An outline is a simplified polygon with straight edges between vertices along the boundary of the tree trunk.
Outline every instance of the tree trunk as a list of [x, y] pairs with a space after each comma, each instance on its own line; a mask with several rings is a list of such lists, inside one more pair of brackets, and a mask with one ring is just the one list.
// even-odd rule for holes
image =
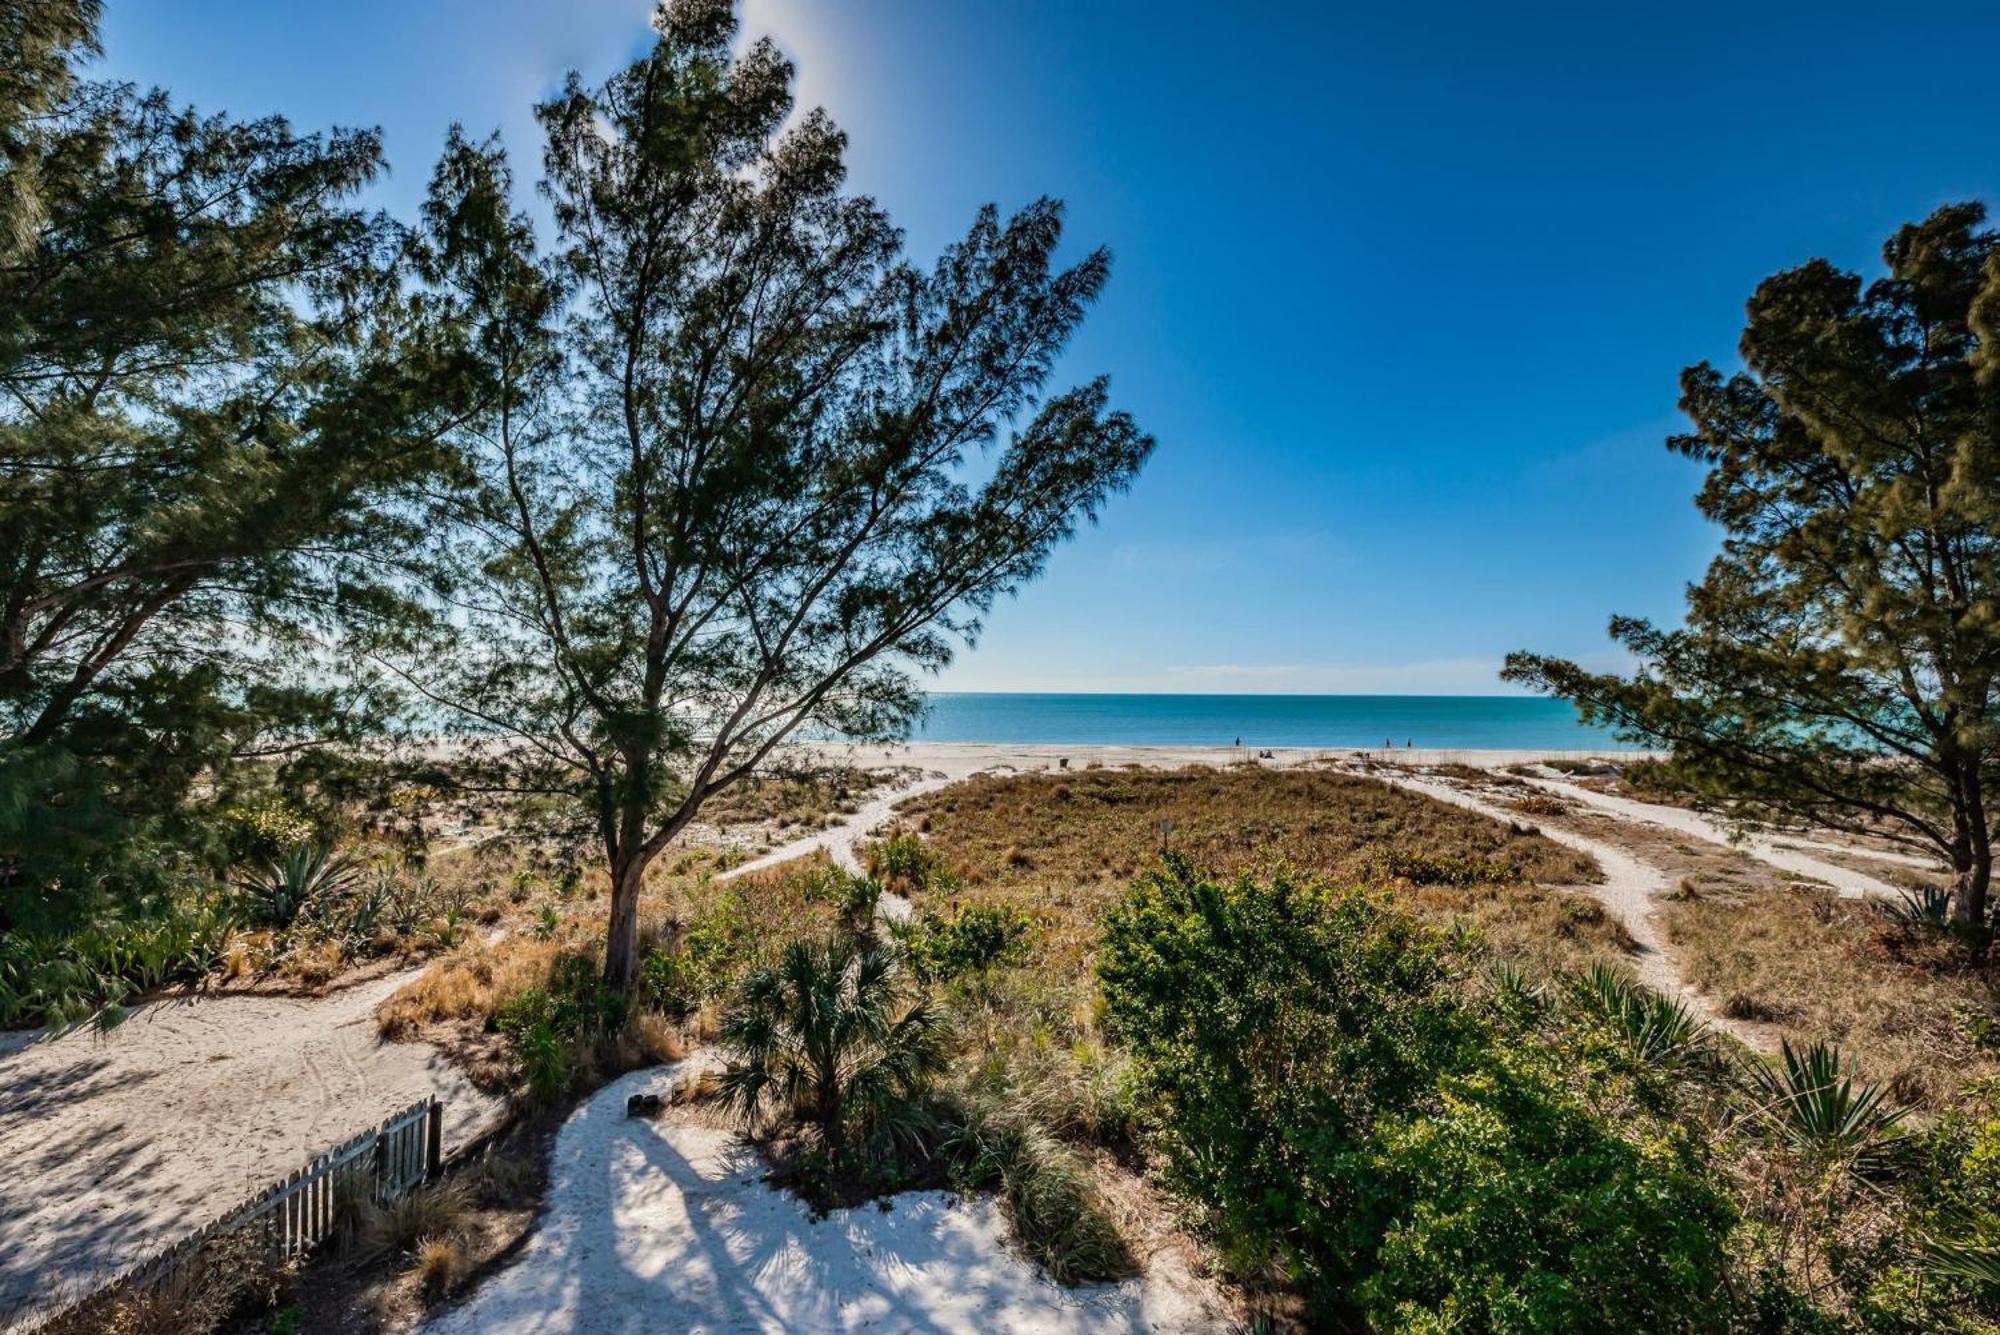
[[1963, 783], [1954, 805], [1951, 859], [1954, 875], [1952, 894], [1952, 911], [1954, 919], [1966, 925], [1981, 926], [1985, 922], [1992, 867], [1992, 851], [1980, 784], [1975, 769]]
[[1984, 923], [1987, 909], [1987, 902], [1992, 870], [1992, 858], [1990, 852], [1982, 850], [1971, 855], [1964, 865], [1955, 867], [1952, 897], [1952, 910], [1954, 918], [1963, 923], [1976, 926]]
[[609, 923], [603, 975], [606, 985], [619, 992], [628, 991], [637, 973], [637, 930], [638, 908], [649, 858], [635, 850], [613, 865]]

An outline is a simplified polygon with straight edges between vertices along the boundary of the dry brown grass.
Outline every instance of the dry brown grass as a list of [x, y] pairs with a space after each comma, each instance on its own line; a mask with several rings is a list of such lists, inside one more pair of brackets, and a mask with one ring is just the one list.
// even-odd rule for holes
[[1898, 1099], [1934, 1109], [1950, 1103], [1966, 1079], [2000, 1071], [2000, 1064], [1975, 1041], [1974, 1024], [2000, 1018], [1993, 976], [1974, 968], [1961, 946], [1940, 931], [1897, 925], [1879, 906], [1804, 888], [1789, 887], [1724, 897], [1697, 895], [1666, 906], [1663, 922], [1690, 980], [1732, 1018], [1768, 1023], [1794, 1043], [1828, 1039], [1858, 1060], [1864, 1079], [1888, 1085]]
[[1198, 767], [1169, 772], [1089, 771], [1055, 777], [976, 778], [909, 803], [901, 810], [927, 832], [934, 847], [972, 884], [1021, 877], [1125, 882], [1161, 848], [1160, 820], [1173, 822], [1168, 841], [1174, 850], [1218, 871], [1263, 870], [1280, 863], [1337, 879], [1365, 878], [1376, 850], [1509, 864], [1528, 881], [1571, 884], [1602, 879], [1593, 859], [1541, 837], [1373, 780], [1328, 771], [1239, 769], [1224, 771]]
[[260, 1237], [248, 1232], [221, 1236], [208, 1241], [164, 1283], [148, 1290], [113, 1287], [32, 1327], [38, 1335], [206, 1335], [244, 1321], [248, 1314], [270, 1312], [291, 1293], [296, 1271], [292, 1265], [273, 1260]]
[[464, 1242], [453, 1233], [423, 1237], [416, 1245], [408, 1275], [421, 1292], [433, 1299], [447, 1295], [457, 1288], [472, 1268]]
[[490, 946], [474, 940], [433, 963], [425, 972], [382, 1002], [376, 1012], [379, 1032], [389, 1040], [402, 1040], [416, 1035], [428, 1025], [449, 1021], [487, 1020], [509, 996], [546, 983], [557, 957], [574, 946], [575, 922], [570, 930], [545, 940], [511, 935]]
[[753, 776], [720, 793], [703, 806], [701, 821], [724, 831], [746, 825], [764, 825], [776, 830], [814, 830], [833, 822], [835, 817], [852, 814], [872, 792], [898, 779], [900, 771], [835, 767], [794, 773]]
[[[1411, 907], [1436, 922], [1476, 922], [1494, 952], [1554, 967], [1620, 953], [1632, 943], [1591, 898], [1545, 887], [1601, 880], [1595, 861], [1539, 835], [1366, 778], [1326, 771], [1193, 768], [1176, 772], [1090, 771], [1054, 777], [978, 778], [907, 804], [901, 811], [961, 882], [951, 893], [968, 901], [1010, 903], [1036, 917], [1041, 928], [1037, 958], [1074, 977], [1085, 972], [1095, 946], [1098, 916], [1159, 853], [1161, 820], [1171, 820], [1170, 847], [1225, 874], [1268, 871], [1278, 865], [1337, 880], [1390, 883]], [[1496, 864], [1516, 872], [1512, 879], [1461, 886], [1422, 886], [1382, 876], [1385, 852], [1462, 864]]]

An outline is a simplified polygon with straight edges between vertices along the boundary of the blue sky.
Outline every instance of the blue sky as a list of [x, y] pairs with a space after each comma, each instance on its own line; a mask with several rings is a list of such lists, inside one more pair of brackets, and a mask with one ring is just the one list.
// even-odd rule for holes
[[[945, 689], [1486, 692], [1504, 652], [1522, 646], [1613, 663], [1602, 628], [1613, 610], [1672, 619], [1715, 542], [1690, 505], [1696, 471], [1664, 451], [1683, 364], [1732, 358], [1744, 301], [1760, 276], [1818, 254], [1873, 273], [1887, 233], [1948, 199], [2000, 200], [2000, 135], [1990, 99], [2000, 11], [1988, 6], [1387, 4], [1368, 7], [1054, 0], [747, 0], [745, 33], [774, 36], [799, 64], [801, 104], [826, 106], [850, 132], [852, 184], [884, 201], [924, 256], [961, 231], [980, 203], [1065, 197], [1075, 244], [1112, 247], [1114, 280], [1069, 359], [1074, 378], [1108, 370], [1117, 396], [1160, 441], [1148, 471], [1020, 597], [995, 609], [980, 644], [937, 683]], [[253, 0], [106, 0], [107, 74], [165, 86], [206, 109], [383, 127], [394, 168], [379, 201], [407, 214], [449, 122], [502, 130], [527, 178], [538, 155], [528, 108], [573, 66], [601, 76], [645, 41], [645, 0], [356, 0], [314, 6]]]

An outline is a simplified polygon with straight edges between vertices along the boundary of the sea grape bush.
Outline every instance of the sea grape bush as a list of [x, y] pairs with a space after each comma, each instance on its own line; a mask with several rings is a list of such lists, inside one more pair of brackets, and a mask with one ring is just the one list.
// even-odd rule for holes
[[966, 905], [955, 908], [948, 916], [927, 912], [901, 928], [896, 933], [907, 954], [913, 974], [925, 982], [943, 982], [1021, 962], [1026, 954], [1026, 939], [1033, 922], [1021, 910], [1005, 905]]

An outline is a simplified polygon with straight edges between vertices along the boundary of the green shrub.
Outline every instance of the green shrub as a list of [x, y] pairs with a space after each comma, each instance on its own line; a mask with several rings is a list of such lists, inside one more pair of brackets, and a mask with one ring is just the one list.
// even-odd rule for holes
[[234, 928], [227, 912], [191, 897], [142, 901], [120, 912], [108, 909], [65, 930], [0, 932], [0, 1025], [44, 1023], [62, 1027], [92, 1020], [107, 1026], [122, 1017], [122, 1005], [133, 996], [204, 976], [218, 961]]
[[897, 833], [865, 845], [859, 850], [862, 863], [868, 875], [881, 882], [884, 888], [899, 893], [906, 894], [938, 888], [940, 880], [949, 881], [949, 875], [935, 851], [915, 833]]
[[709, 1000], [723, 995], [733, 985], [755, 953], [756, 943], [747, 907], [733, 895], [723, 899], [686, 929], [672, 946], [655, 947], [640, 964], [640, 987], [649, 1006], [675, 1019], [685, 1019]]
[[1033, 921], [1022, 911], [1010, 906], [974, 905], [957, 907], [948, 917], [928, 912], [896, 929], [896, 934], [907, 953], [914, 974], [927, 981], [945, 981], [1022, 961], [1026, 952], [1026, 938]]
[[627, 1017], [628, 1003], [624, 997], [603, 985], [596, 960], [586, 953], [566, 952], [554, 960], [546, 986], [527, 988], [508, 997], [494, 1013], [494, 1028], [506, 1037], [532, 1096], [551, 1102], [568, 1092], [590, 1060], [594, 1040], [621, 1027]]
[[1245, 1276], [1282, 1274], [1301, 1291], [1317, 1322], [1383, 1329], [1689, 1329], [1717, 1324], [1731, 1209], [1690, 1154], [1626, 1141], [1565, 1088], [1556, 1059], [1524, 1034], [1500, 1034], [1459, 988], [1449, 939], [1396, 909], [1384, 894], [1296, 883], [1287, 877], [1219, 883], [1172, 857], [1106, 915], [1097, 963], [1108, 1023], [1133, 1052], [1144, 1094], [1152, 1101], [1167, 1184], [1194, 1208], [1228, 1264]]
[[1359, 1276], [1351, 1299], [1376, 1329], [1410, 1331], [1698, 1330], [1723, 1328], [1724, 1241], [1734, 1220], [1728, 1201], [1700, 1166], [1670, 1148], [1629, 1144], [1569, 1097], [1537, 1051], [1482, 1053], [1480, 1070], [1439, 1079], [1436, 1100], [1383, 1118], [1372, 1130], [1352, 1171], [1361, 1190], [1383, 1202], [1365, 1217], [1370, 1231], [1381, 1228], [1374, 1261]]

